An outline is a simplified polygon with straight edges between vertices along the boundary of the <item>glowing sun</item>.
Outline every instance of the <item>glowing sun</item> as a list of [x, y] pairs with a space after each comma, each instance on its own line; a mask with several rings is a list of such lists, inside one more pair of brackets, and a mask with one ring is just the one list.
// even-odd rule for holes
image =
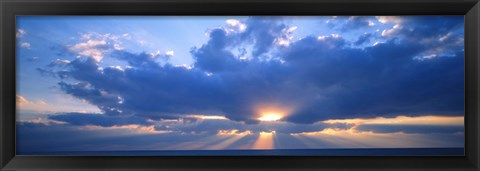
[[277, 121], [281, 119], [281, 115], [273, 113], [269, 113], [265, 114], [259, 118], [258, 119], [258, 120], [263, 121]]

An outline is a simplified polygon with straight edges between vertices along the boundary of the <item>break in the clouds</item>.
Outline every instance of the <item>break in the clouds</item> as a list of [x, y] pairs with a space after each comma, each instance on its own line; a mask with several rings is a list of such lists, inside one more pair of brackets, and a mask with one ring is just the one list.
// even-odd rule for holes
[[[68, 131], [81, 131], [73, 128], [80, 127], [126, 129], [134, 129], [147, 132], [153, 130], [160, 134], [175, 134], [242, 135], [236, 141], [254, 135], [263, 136], [262, 132], [275, 133], [287, 137], [297, 137], [297, 141], [285, 140], [291, 144], [299, 143], [302, 148], [312, 146], [312, 142], [298, 137], [330, 134], [333, 130], [337, 132], [353, 130], [347, 133], [372, 133], [364, 136], [389, 136], [394, 133], [417, 134], [446, 134], [437, 140], [452, 136], [463, 136], [463, 125], [383, 124], [328, 122], [334, 120], [411, 117], [420, 120], [426, 116], [443, 117], [454, 120], [464, 116], [464, 69], [463, 16], [396, 16], [308, 17], [262, 17], [258, 16], [207, 20], [188, 28], [189, 22], [175, 23], [165, 17], [158, 20], [148, 19], [156, 26], [135, 30], [134, 20], [125, 20], [121, 17], [105, 18], [97, 20], [115, 20], [118, 28], [102, 25], [77, 28], [66, 26], [68, 18], [48, 18], [53, 24], [75, 30], [63, 33], [64, 40], [51, 39], [47, 37], [43, 48], [36, 48], [41, 56], [52, 56], [33, 62], [20, 64], [19, 75], [32, 71], [35, 80], [42, 81], [56, 93], [71, 96], [86, 106], [99, 108], [97, 113], [87, 112], [58, 111], [40, 117], [50, 121], [60, 122], [55, 127], [68, 127]], [[36, 33], [35, 28], [42, 30], [34, 18], [22, 17], [19, 23], [22, 27], [17, 30], [17, 38], [39, 46], [41, 32]], [[27, 103], [25, 97], [38, 98], [49, 95], [28, 91], [36, 85], [24, 84], [20, 78], [20, 91], [17, 96], [17, 105]], [[156, 48], [145, 47], [145, 34], [158, 35], [161, 41], [147, 42]], [[20, 43], [20, 49], [27, 57], [31, 46]], [[49, 129], [49, 124], [31, 123], [39, 126], [45, 135]], [[89, 26], [99, 21], [78, 21]], [[460, 138], [450, 146], [458, 146], [464, 140]], [[234, 145], [230, 146], [243, 147], [248, 143]], [[429, 146], [419, 143], [410, 146]], [[129, 27], [133, 29], [123, 29], [119, 26]], [[294, 146], [285, 146], [281, 148], [294, 148]], [[183, 63], [177, 61], [192, 61]]]

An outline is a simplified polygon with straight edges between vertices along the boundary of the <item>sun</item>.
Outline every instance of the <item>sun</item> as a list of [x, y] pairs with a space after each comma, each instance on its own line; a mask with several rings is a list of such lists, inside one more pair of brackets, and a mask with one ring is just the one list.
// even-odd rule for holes
[[265, 114], [259, 118], [258, 119], [258, 120], [263, 121], [271, 122], [272, 121], [277, 121], [281, 119], [281, 115], [274, 113], [269, 113]]

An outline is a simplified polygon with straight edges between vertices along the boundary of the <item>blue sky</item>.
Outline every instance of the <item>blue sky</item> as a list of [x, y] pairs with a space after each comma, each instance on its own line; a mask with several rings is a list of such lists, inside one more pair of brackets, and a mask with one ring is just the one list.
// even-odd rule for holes
[[441, 147], [463, 147], [464, 85], [464, 27], [463, 16], [301, 16], [294, 17], [244, 16], [144, 16], [140, 17], [102, 16], [20, 16], [17, 20], [17, 152], [68, 151], [202, 149], [287, 149], [362, 148]]

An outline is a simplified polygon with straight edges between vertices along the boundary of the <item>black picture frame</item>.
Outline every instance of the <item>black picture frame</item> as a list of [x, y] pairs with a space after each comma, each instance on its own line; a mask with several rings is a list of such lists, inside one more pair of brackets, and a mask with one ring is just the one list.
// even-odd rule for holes
[[[480, 62], [479, 58], [480, 40], [480, 4], [478, 0], [105, 0], [101, 1], [86, 0], [0, 0], [1, 30], [0, 87], [1, 91], [0, 102], [0, 169], [5, 170], [116, 170], [217, 170], [330, 170], [459, 170], [468, 171], [479, 170], [480, 166], [479, 147], [480, 132], [479, 107], [479, 71]], [[205, 157], [127, 156], [15, 156], [15, 29], [15, 15], [465, 15], [465, 21], [465, 156], [433, 156], [397, 157], [353, 156], [345, 157], [339, 156], [333, 157], [243, 156], [219, 157], [211, 156]]]

